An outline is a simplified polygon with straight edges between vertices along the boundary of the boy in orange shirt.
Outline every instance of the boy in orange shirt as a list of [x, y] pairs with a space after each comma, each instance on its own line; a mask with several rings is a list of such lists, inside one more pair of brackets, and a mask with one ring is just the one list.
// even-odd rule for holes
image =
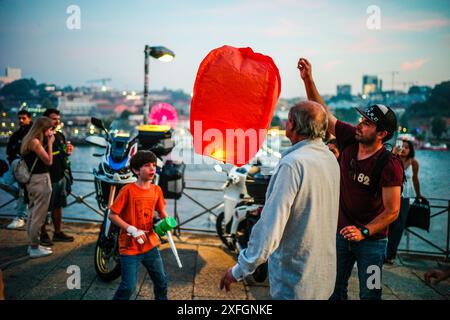
[[120, 285], [114, 296], [113, 300], [128, 300], [135, 291], [140, 262], [146, 267], [154, 285], [155, 300], [167, 300], [167, 277], [158, 248], [159, 239], [153, 228], [154, 210], [158, 212], [161, 219], [166, 218], [165, 202], [161, 188], [151, 183], [156, 172], [156, 157], [151, 151], [138, 151], [132, 158], [130, 162], [131, 171], [137, 176], [137, 181], [122, 188], [110, 209], [111, 210], [109, 218], [112, 222], [121, 228], [119, 236], [119, 250], [122, 276]]

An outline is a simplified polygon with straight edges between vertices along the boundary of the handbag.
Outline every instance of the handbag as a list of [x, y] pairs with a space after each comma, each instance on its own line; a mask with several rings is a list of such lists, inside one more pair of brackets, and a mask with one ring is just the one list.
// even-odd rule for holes
[[31, 178], [32, 173], [36, 164], [38, 160], [38, 156], [36, 154], [36, 158], [31, 168], [31, 170], [29, 170], [24, 158], [22, 157], [14, 160], [11, 165], [12, 165], [13, 169], [13, 174], [16, 180], [21, 184], [28, 184]]
[[410, 207], [407, 218], [406, 227], [415, 227], [423, 229], [429, 232], [430, 224], [430, 218], [431, 212], [430, 208], [429, 201], [424, 198], [416, 198], [413, 203]]

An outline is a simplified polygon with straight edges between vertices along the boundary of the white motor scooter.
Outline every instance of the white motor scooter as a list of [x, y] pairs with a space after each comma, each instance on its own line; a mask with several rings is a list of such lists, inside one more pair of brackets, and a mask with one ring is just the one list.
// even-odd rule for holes
[[[263, 208], [263, 201], [257, 201], [248, 193], [246, 183], [248, 177], [260, 172], [260, 166], [246, 165], [241, 167], [234, 166], [227, 174], [227, 180], [222, 187], [224, 191], [224, 211], [217, 216], [216, 223], [216, 230], [220, 239], [227, 247], [238, 255], [241, 251], [247, 247], [253, 225], [258, 221]], [[267, 276], [267, 262], [258, 267], [253, 275], [254, 279], [259, 282], [263, 282]], [[218, 172], [224, 171], [220, 165], [217, 165], [213, 168]]]

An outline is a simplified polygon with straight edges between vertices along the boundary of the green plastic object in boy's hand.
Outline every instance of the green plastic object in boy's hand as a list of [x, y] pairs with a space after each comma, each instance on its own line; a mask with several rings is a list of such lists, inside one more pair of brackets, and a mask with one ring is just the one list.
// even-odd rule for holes
[[177, 223], [174, 217], [170, 216], [168, 216], [162, 220], [155, 225], [154, 229], [160, 238], [161, 237], [165, 236], [167, 231], [170, 231], [174, 229], [177, 225]]

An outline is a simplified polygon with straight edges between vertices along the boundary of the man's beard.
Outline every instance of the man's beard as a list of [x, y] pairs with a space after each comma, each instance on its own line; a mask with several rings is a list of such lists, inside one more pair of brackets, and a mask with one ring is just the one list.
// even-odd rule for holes
[[357, 134], [355, 135], [355, 139], [360, 143], [364, 145], [365, 145], [369, 146], [374, 144], [376, 140], [376, 133], [373, 134], [373, 135], [366, 137], [362, 137], [362, 136]]

